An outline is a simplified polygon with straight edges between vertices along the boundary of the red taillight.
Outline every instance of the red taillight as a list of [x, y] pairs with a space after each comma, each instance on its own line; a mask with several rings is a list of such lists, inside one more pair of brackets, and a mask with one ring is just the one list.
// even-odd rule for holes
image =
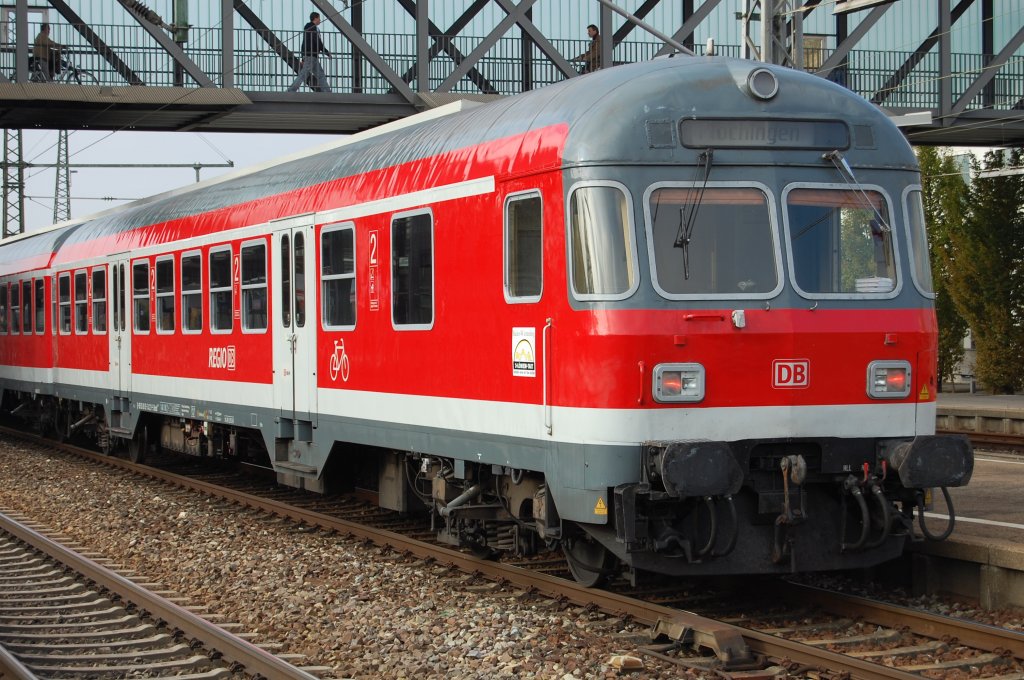
[[906, 390], [906, 372], [901, 369], [890, 369], [887, 371], [886, 382], [886, 390], [892, 392], [902, 392]]
[[682, 383], [682, 377], [681, 373], [667, 371], [662, 374], [662, 381], [661, 381], [663, 393], [667, 395], [681, 395], [683, 386]]
[[904, 398], [909, 395], [911, 380], [910, 362], [902, 361], [873, 361], [868, 368], [868, 397], [882, 399], [895, 399]]

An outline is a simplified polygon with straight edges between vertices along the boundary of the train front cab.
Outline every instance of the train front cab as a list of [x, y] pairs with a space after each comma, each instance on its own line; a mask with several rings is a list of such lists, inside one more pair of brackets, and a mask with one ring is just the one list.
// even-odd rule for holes
[[[659, 169], [601, 170], [605, 177], [572, 185], [567, 200], [571, 284], [578, 329], [596, 329], [577, 345], [577, 375], [603, 375], [604, 381], [570, 382], [576, 392], [561, 399], [603, 405], [577, 434], [608, 443], [603, 452], [592, 444], [587, 461], [621, 457], [615, 441], [639, 439], [639, 479], [618, 482], [610, 475], [610, 521], [585, 524], [586, 532], [617, 558], [634, 569], [673, 574], [714, 574], [821, 570], [874, 565], [898, 555], [912, 536], [914, 514], [922, 515], [927, 489], [966, 485], [973, 469], [973, 453], [965, 439], [934, 436], [936, 334], [920, 192], [913, 169], [866, 170], [848, 178], [821, 150], [785, 168], [756, 167], [756, 151], [717, 153], [711, 180], [707, 151], [694, 151], [692, 165], [673, 175]], [[594, 187], [619, 196], [603, 201], [593, 200]], [[618, 374], [608, 374], [608, 356], [621, 358]], [[632, 195], [642, 197], [631, 211], [617, 207]], [[580, 558], [595, 554], [593, 547], [580, 550]], [[639, 366], [641, 390], [634, 387]]]

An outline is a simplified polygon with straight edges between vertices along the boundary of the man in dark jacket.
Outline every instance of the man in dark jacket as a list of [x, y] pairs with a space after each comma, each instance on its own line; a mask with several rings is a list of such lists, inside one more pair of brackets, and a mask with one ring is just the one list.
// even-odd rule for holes
[[310, 14], [310, 21], [304, 26], [303, 39], [301, 48], [302, 56], [302, 66], [296, 78], [288, 90], [293, 92], [297, 91], [302, 82], [312, 75], [311, 87], [314, 91], [323, 92], [332, 92], [327, 82], [326, 76], [320, 63], [319, 56], [322, 52], [327, 58], [331, 56], [330, 52], [326, 49], [319, 33], [318, 26], [321, 21], [320, 13], [314, 12]]

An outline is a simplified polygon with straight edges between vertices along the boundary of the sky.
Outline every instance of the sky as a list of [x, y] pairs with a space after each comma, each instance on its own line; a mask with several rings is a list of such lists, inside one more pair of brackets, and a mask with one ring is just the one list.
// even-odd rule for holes
[[[332, 135], [291, 134], [215, 133], [103, 132], [80, 130], [69, 132], [71, 204], [71, 218], [75, 219], [106, 210], [133, 200], [195, 183], [195, 171], [192, 167], [167, 169], [141, 168], [75, 168], [74, 163], [133, 164], [209, 163], [218, 165], [233, 161], [235, 168], [213, 167], [200, 169], [200, 178], [204, 180], [320, 145], [340, 137]], [[53, 224], [53, 200], [56, 176], [54, 168], [27, 168], [26, 173], [25, 229], [33, 231]], [[23, 158], [28, 163], [56, 163], [58, 131], [25, 129], [23, 140]]]

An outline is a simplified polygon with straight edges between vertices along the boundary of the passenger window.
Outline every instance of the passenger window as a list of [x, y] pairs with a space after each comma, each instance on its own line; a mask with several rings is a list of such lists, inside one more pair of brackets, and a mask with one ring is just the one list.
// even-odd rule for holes
[[578, 189], [572, 194], [570, 210], [571, 243], [572, 251], [571, 267], [573, 292], [581, 298], [625, 298], [636, 287], [637, 281], [628, 205], [625, 194], [618, 188], [610, 186], [590, 186]]
[[45, 331], [46, 306], [45, 303], [45, 287], [43, 279], [34, 279], [34, 299], [35, 321], [35, 332], [42, 335]]
[[61, 334], [69, 334], [71, 331], [71, 288], [70, 273], [59, 274], [58, 284], [59, 292], [59, 330]]
[[426, 329], [433, 324], [433, 265], [432, 216], [429, 212], [396, 217], [392, 223], [391, 233], [392, 249], [391, 257], [392, 279], [392, 312], [394, 325]]
[[323, 230], [321, 238], [322, 325], [325, 329], [336, 330], [354, 327], [356, 318], [356, 283], [355, 276], [354, 227], [350, 225]]
[[232, 253], [230, 248], [224, 248], [210, 252], [209, 259], [211, 333], [229, 333], [233, 327], [232, 313], [233, 309], [233, 294], [231, 278], [231, 265]]
[[127, 278], [125, 268], [125, 264], [121, 263], [117, 267], [120, 276], [117, 278], [116, 293], [117, 299], [115, 307], [119, 321], [118, 330], [123, 333], [126, 329], [127, 318], [126, 297]]
[[290, 243], [289, 236], [286, 234], [281, 237], [281, 270], [282, 274], [281, 295], [282, 319], [282, 326], [286, 328], [291, 327], [291, 302], [292, 298], [291, 287], [291, 268]]
[[75, 273], [74, 285], [75, 307], [75, 328], [76, 334], [82, 334], [88, 332], [88, 301], [87, 278], [86, 272], [83, 271]]
[[304, 235], [300, 232], [296, 232], [294, 236], [294, 271], [295, 307], [294, 305], [295, 321], [295, 326], [299, 328], [304, 327], [305, 315], [305, 272], [304, 245]]
[[242, 326], [244, 331], [265, 331], [267, 327], [268, 295], [267, 291], [266, 246], [263, 242], [257, 244], [243, 245], [241, 253]]
[[134, 329], [136, 333], [148, 334], [150, 330], [150, 301], [149, 262], [141, 262], [132, 265], [132, 285]]
[[175, 329], [176, 308], [175, 310], [176, 298], [174, 280], [174, 258], [172, 256], [158, 259], [156, 263], [156, 310], [157, 332], [161, 334], [171, 334]]
[[92, 298], [93, 334], [100, 334], [106, 333], [107, 319], [107, 309], [105, 279], [105, 267], [98, 267], [93, 269], [92, 274]]
[[506, 205], [505, 220], [505, 289], [508, 298], [524, 301], [539, 300], [542, 289], [542, 204], [540, 195], [523, 195], [510, 197]]
[[5, 283], [0, 286], [0, 334], [6, 334], [8, 330], [8, 284]]
[[182, 310], [182, 323], [183, 333], [197, 333], [202, 331], [202, 297], [201, 254], [182, 255], [181, 264]]
[[21, 298], [20, 291], [21, 289], [20, 282], [12, 282], [10, 288], [11, 324], [10, 332], [16, 335], [20, 334], [21, 324], [21, 309], [20, 302]]
[[22, 330], [25, 335], [31, 334], [33, 328], [32, 319], [32, 286], [31, 281], [24, 281], [22, 284]]

